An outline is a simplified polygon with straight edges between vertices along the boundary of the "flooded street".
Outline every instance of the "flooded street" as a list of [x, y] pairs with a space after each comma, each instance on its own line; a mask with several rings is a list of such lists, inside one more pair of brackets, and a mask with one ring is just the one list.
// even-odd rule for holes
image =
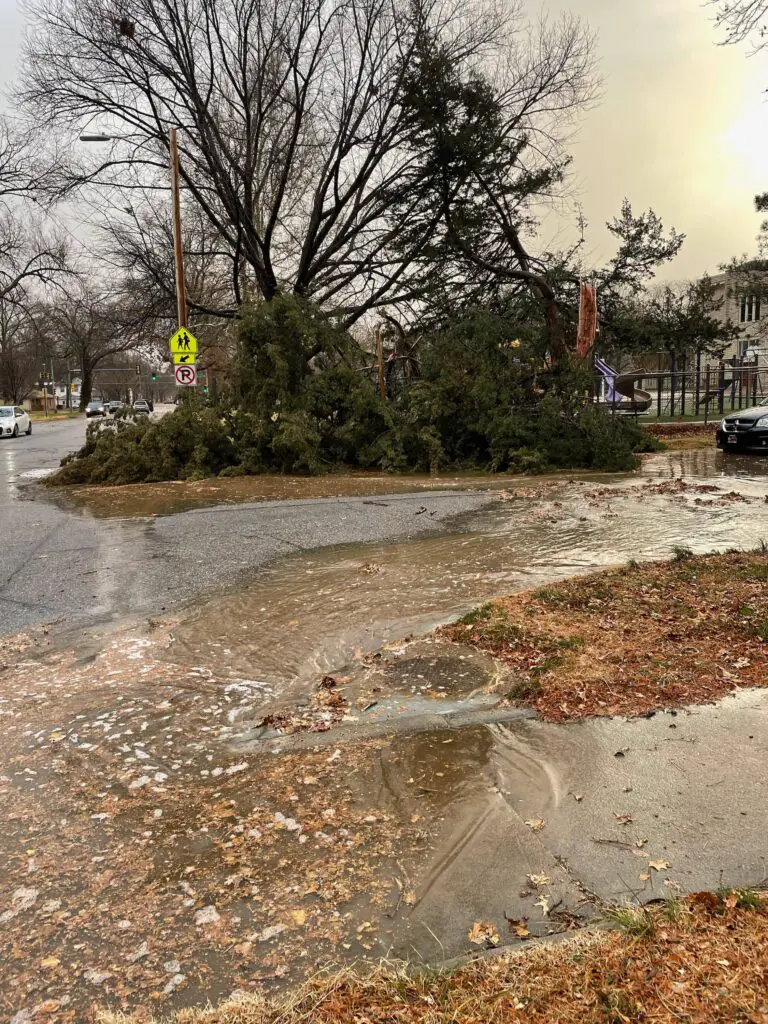
[[[52, 638], [46, 627], [0, 641], [1, 796], [6, 826], [0, 840], [0, 1009], [8, 1020], [78, 1023], [93, 1005], [164, 1013], [245, 991], [294, 986], [323, 964], [396, 956], [439, 964], [475, 949], [467, 937], [475, 923], [487, 922], [506, 944], [579, 928], [612, 903], [721, 884], [753, 885], [768, 875], [764, 832], [768, 707], [763, 691], [749, 689], [709, 706], [637, 719], [614, 717], [564, 723], [545, 722], [509, 702], [511, 671], [493, 657], [429, 633], [482, 601], [636, 559], [668, 558], [677, 547], [697, 552], [754, 547], [768, 537], [768, 462], [694, 451], [649, 457], [638, 475], [508, 481], [492, 495], [423, 494], [403, 499], [381, 493], [368, 504], [312, 501], [204, 510], [149, 520], [116, 520], [103, 526], [120, 540], [121, 558], [138, 562], [174, 531], [204, 548], [229, 529], [232, 554], [271, 533], [327, 543], [312, 551], [293, 541], [259, 568], [216, 582], [215, 592], [149, 620], [125, 617]], [[370, 524], [377, 515], [405, 539], [381, 542]], [[334, 520], [335, 533], [318, 531], [322, 515]], [[120, 592], [107, 577], [93, 593]], [[156, 557], [147, 572], [162, 573], [164, 558]], [[103, 529], [78, 515], [79, 529]]]
[[[700, 553], [735, 547], [749, 549], [768, 537], [768, 460], [727, 457], [713, 450], [648, 456], [641, 473], [631, 476], [565, 480], [545, 478], [506, 492], [489, 507], [453, 520], [454, 531], [394, 544], [343, 545], [290, 556], [264, 571], [256, 584], [203, 604], [175, 630], [172, 657], [203, 664], [213, 650], [234, 673], [268, 681], [287, 694], [319, 674], [340, 668], [356, 656], [410, 633], [423, 633], [488, 599], [635, 559], [668, 558], [678, 546]], [[660, 492], [653, 486], [683, 479], [690, 490]], [[746, 500], [723, 499], [734, 490]], [[695, 488], [709, 486], [720, 489], [710, 493]], [[432, 509], [427, 494], [424, 516]]]

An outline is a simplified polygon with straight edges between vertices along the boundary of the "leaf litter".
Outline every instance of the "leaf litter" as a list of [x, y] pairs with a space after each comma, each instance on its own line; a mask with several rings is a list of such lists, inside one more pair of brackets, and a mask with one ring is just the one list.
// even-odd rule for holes
[[[556, 945], [529, 946], [477, 959], [448, 973], [416, 970], [406, 964], [388, 963], [366, 970], [342, 969], [323, 971], [292, 995], [273, 998], [243, 995], [217, 1008], [181, 1011], [172, 1024], [361, 1024], [427, 1024], [434, 1021], [460, 1021], [464, 1024], [523, 1024], [582, 1024], [586, 1021], [604, 1022], [653, 1021], [657, 1024], [708, 1024], [713, 1021], [764, 1022], [768, 1016], [765, 946], [768, 941], [768, 916], [759, 895], [742, 891], [725, 894], [699, 893], [676, 904], [630, 911], [628, 921], [643, 920], [642, 934], [627, 930], [581, 932]], [[147, 1024], [147, 1017], [123, 1018], [105, 1012], [98, 1024]], [[478, 938], [488, 925], [478, 921]]]
[[713, 702], [738, 689], [765, 686], [768, 673], [768, 553], [754, 552], [699, 556], [605, 571], [492, 602], [478, 611], [469, 627], [459, 623], [442, 628], [438, 633], [454, 642], [491, 654], [511, 670], [515, 682], [507, 699], [510, 704], [533, 707], [547, 720], [557, 721], [595, 716], [639, 716], [670, 708]]
[[[0, 1016], [59, 1024], [80, 1024], [95, 998], [123, 1010], [221, 999], [236, 989], [248, 992], [272, 985], [295, 984], [310, 975], [318, 958], [378, 959], [388, 947], [397, 885], [408, 865], [422, 862], [441, 823], [441, 815], [397, 814], [384, 808], [368, 786], [387, 741], [368, 740], [289, 753], [232, 757], [226, 746], [240, 712], [271, 701], [270, 686], [255, 680], [218, 678], [212, 669], [175, 664], [157, 653], [167, 643], [171, 624], [156, 623], [150, 640], [131, 629], [102, 635], [95, 658], [53, 647], [42, 633], [0, 640], [0, 707], [5, 739], [0, 766], [4, 829], [0, 837]], [[336, 680], [324, 678], [312, 705], [320, 721], [338, 701]], [[417, 898], [409, 888], [406, 907]]]

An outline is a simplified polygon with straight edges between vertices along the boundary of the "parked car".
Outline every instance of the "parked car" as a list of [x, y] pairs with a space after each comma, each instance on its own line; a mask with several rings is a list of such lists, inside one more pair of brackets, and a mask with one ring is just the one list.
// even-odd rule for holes
[[726, 452], [733, 453], [768, 451], [768, 398], [764, 398], [756, 406], [746, 409], [735, 411], [723, 419], [716, 433], [716, 446]]
[[88, 403], [85, 412], [86, 417], [89, 418], [96, 416], [106, 417], [107, 413], [107, 409], [103, 401], [99, 399], [100, 400], [94, 400]]
[[17, 437], [20, 433], [24, 433], [28, 435], [32, 434], [32, 424], [30, 418], [23, 408], [15, 406], [2, 406], [0, 409], [0, 436], [10, 436]]
[[151, 407], [149, 402], [143, 399], [137, 399], [133, 404], [133, 408], [135, 413], [147, 414], [148, 416], [151, 411]]
[[106, 403], [106, 409], [108, 414], [113, 415], [117, 412], [124, 407], [124, 403], [120, 401], [113, 400]]

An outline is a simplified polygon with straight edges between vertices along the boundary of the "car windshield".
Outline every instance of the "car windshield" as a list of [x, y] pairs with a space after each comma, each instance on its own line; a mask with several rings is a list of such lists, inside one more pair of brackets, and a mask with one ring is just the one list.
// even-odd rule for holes
[[12, 417], [14, 414], [13, 408], [5, 407], [0, 408], [0, 417]]
[[101, 407], [102, 403], [99, 401], [94, 401], [89, 403], [89, 408], [97, 408]]

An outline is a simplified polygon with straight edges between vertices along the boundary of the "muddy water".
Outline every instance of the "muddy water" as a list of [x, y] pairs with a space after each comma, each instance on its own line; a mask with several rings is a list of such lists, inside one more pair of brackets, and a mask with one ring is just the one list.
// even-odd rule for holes
[[257, 502], [352, 497], [374, 497], [395, 494], [450, 490], [495, 489], [520, 485], [522, 477], [496, 474], [463, 473], [450, 475], [345, 473], [310, 477], [265, 475], [230, 478], [212, 478], [199, 481], [175, 481], [151, 484], [93, 487], [67, 487], [58, 492], [74, 504], [87, 508], [90, 513], [99, 518], [131, 518], [173, 514], [201, 507]]
[[[204, 605], [176, 631], [171, 657], [203, 664], [215, 661], [240, 677], [267, 680], [288, 696], [292, 688], [406, 634], [424, 632], [487, 599], [637, 558], [668, 557], [677, 545], [699, 553], [731, 547], [752, 547], [768, 536], [768, 461], [698, 451], [657, 455], [647, 460], [640, 475], [605, 478], [609, 491], [595, 497], [595, 481], [565, 481], [541, 499], [511, 496], [454, 523], [454, 532], [424, 537], [405, 543], [341, 546], [289, 557], [262, 574], [257, 584]], [[721, 490], [715, 493], [656, 494], [642, 486], [681, 476], [690, 484], [716, 484]], [[734, 491], [749, 497], [743, 502], [726, 501], [721, 496]]]

